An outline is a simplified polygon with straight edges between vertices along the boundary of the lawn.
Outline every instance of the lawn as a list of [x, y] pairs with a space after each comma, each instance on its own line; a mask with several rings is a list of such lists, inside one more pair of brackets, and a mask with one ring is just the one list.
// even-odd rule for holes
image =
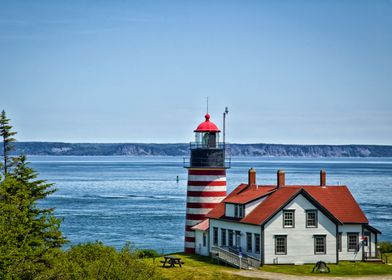
[[298, 275], [309, 275], [316, 276], [314, 275], [337, 276], [349, 276], [372, 275], [392, 275], [392, 265], [384, 264], [371, 263], [359, 262], [343, 262], [343, 261], [338, 264], [327, 264], [331, 271], [328, 273], [312, 273], [313, 265], [266, 265], [260, 268], [260, 270], [264, 271]]
[[[181, 268], [177, 266], [173, 268], [162, 268], [160, 261], [164, 259], [157, 257], [155, 261], [158, 271], [164, 278], [171, 279], [201, 279], [205, 280], [220, 279], [226, 279], [230, 280], [239, 279], [245, 280], [252, 279], [230, 274], [230, 271], [238, 271], [238, 269], [216, 264], [212, 261], [210, 257], [206, 257], [195, 255], [190, 255], [182, 253], [174, 254], [174, 255], [180, 257], [185, 264]], [[152, 259], [148, 260], [152, 262]], [[261, 278], [256, 278], [259, 280]]]
[[[178, 253], [173, 255], [180, 257], [185, 263], [182, 268], [177, 266], [174, 268], [162, 268], [160, 261], [164, 259], [158, 256], [154, 262], [158, 273], [162, 275], [165, 279], [204, 279], [208, 280], [217, 279], [226, 279], [230, 280], [239, 279], [253, 279], [231, 274], [230, 272], [238, 272], [239, 270], [234, 268], [214, 263], [210, 257], [205, 257], [197, 255], [190, 255], [182, 253]], [[282, 273], [296, 275], [323, 276], [350, 276], [373, 275], [392, 275], [392, 265], [384, 264], [357, 262], [340, 262], [338, 265], [334, 264], [327, 264], [331, 271], [330, 273], [312, 273], [313, 265], [266, 265], [260, 268], [261, 271]], [[389, 254], [389, 262], [392, 263], [392, 254]], [[147, 259], [148, 262], [153, 262], [153, 259]]]

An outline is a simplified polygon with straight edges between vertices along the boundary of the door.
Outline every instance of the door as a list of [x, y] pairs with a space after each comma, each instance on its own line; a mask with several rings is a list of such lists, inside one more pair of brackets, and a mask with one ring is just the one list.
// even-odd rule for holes
[[371, 246], [371, 235], [369, 231], [365, 231], [364, 234], [363, 246], [365, 255], [365, 259], [366, 258], [372, 257]]

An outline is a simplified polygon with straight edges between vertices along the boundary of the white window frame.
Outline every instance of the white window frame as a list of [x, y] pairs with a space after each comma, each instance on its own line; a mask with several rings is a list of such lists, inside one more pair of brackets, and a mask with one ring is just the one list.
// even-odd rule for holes
[[[325, 255], [327, 251], [327, 248], [326, 235], [314, 235], [314, 254], [317, 255]], [[321, 245], [316, 242], [320, 239], [322, 239], [323, 243], [322, 244], [324, 250], [322, 251], [318, 251], [318, 246], [320, 246]]]
[[[317, 228], [318, 226], [318, 212], [319, 211], [311, 209], [313, 210], [306, 210], [306, 227], [309, 228]], [[309, 225], [309, 215], [310, 213], [314, 213], [315, 215], [314, 220], [315, 224], [313, 225]]]
[[[283, 227], [286, 228], [295, 228], [295, 210], [286, 209], [288, 210], [283, 210]], [[287, 219], [286, 218], [286, 214], [292, 214], [292, 224], [290, 225], [286, 225], [286, 220], [289, 220]]]

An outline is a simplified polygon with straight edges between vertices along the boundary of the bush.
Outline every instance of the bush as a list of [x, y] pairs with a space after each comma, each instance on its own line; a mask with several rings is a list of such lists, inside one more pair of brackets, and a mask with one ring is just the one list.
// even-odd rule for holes
[[136, 253], [139, 258], [153, 258], [161, 256], [154, 250], [150, 249], [140, 249], [142, 250], [137, 250]]
[[70, 280], [116, 279], [120, 280], [131, 279], [139, 280], [150, 279], [163, 279], [158, 274], [154, 266], [150, 263], [140, 259], [137, 253], [131, 251], [129, 246], [125, 246], [119, 253], [113, 247], [107, 246], [99, 242], [76, 245], [65, 251], [58, 250], [53, 256], [53, 263], [52, 267], [39, 275], [36, 279]]
[[392, 243], [389, 241], [382, 241], [384, 242], [379, 242], [380, 250], [381, 253], [391, 253], [392, 251]]

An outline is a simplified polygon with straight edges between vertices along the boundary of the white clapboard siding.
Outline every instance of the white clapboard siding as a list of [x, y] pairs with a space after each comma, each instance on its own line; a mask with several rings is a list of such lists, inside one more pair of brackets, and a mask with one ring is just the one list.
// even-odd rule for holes
[[[336, 263], [336, 224], [333, 222], [320, 211], [318, 211], [318, 228], [306, 228], [306, 210], [313, 210], [317, 208], [303, 196], [299, 195], [283, 209], [295, 210], [295, 228], [284, 228], [282, 211], [276, 214], [270, 221], [266, 223], [264, 231], [265, 257], [265, 264], [271, 264], [275, 263], [282, 264], [291, 264], [299, 262], [306, 263], [314, 263], [320, 260], [329, 263]], [[287, 255], [275, 255], [275, 235], [287, 235]], [[326, 254], [319, 255], [314, 254], [314, 235], [326, 235]]]
[[339, 254], [339, 260], [358, 261], [362, 260], [362, 246], [359, 246], [359, 251], [351, 252], [353, 251], [348, 251], [348, 240], [347, 233], [358, 233], [359, 239], [361, 238], [362, 234], [362, 225], [358, 224], [344, 224], [346, 225], [341, 225], [339, 226], [339, 230], [342, 234], [342, 250]]

